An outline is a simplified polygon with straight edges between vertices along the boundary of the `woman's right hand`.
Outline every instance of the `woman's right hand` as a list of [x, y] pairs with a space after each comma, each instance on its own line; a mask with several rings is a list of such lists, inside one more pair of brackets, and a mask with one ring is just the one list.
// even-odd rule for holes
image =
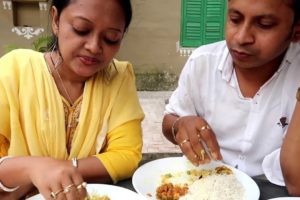
[[204, 119], [196, 116], [187, 116], [179, 118], [175, 123], [174, 129], [176, 133], [175, 135], [175, 139], [177, 143], [180, 147], [184, 155], [195, 165], [204, 164], [210, 162], [211, 159], [216, 160], [221, 160], [222, 158], [220, 151], [220, 148], [216, 139], [216, 137], [213, 131]]
[[45, 199], [49, 200], [54, 199], [65, 199], [69, 200], [84, 199], [87, 193], [86, 192], [84, 180], [76, 168], [73, 166], [71, 161], [59, 160], [47, 157], [30, 157], [28, 160], [29, 164], [27, 169], [29, 178]]

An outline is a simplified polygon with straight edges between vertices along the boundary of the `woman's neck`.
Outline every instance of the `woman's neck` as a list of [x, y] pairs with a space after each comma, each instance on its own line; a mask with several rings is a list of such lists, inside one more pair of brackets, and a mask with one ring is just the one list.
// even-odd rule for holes
[[86, 80], [77, 76], [66, 66], [62, 62], [58, 60], [59, 58], [57, 53], [46, 53], [45, 55], [45, 59], [49, 68], [50, 71], [53, 77], [58, 90], [63, 97], [72, 105], [83, 93], [85, 82]]

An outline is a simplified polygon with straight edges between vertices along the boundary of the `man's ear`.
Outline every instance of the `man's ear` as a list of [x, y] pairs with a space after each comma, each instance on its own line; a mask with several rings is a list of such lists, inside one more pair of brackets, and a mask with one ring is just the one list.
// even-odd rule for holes
[[58, 35], [59, 23], [59, 19], [58, 12], [56, 8], [56, 7], [53, 6], [51, 9], [52, 23], [51, 23], [53, 34], [57, 36]]
[[292, 41], [295, 42], [300, 42], [300, 20], [297, 20], [299, 21], [295, 24], [293, 37]]

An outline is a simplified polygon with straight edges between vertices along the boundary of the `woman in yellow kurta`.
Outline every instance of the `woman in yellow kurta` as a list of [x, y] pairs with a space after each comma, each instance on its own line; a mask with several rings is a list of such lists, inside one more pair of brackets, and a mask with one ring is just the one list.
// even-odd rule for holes
[[137, 97], [134, 74], [131, 65], [127, 62], [120, 62], [112, 59], [120, 48], [121, 42], [131, 20], [131, 8], [130, 1], [110, 0], [79, 0], [75, 1], [65, 0], [53, 0], [52, 15], [52, 28], [55, 36], [54, 45], [51, 52], [41, 53], [30, 50], [15, 50], [0, 58], [0, 153], [2, 158], [0, 162], [0, 199], [17, 199], [26, 194], [34, 185], [46, 199], [80, 199], [85, 196], [84, 183], [93, 181], [102, 182], [117, 181], [131, 176], [136, 168], [141, 158], [142, 139], [141, 134], [141, 122], [144, 116]]
[[[280, 158], [281, 166], [283, 170], [283, 175], [289, 194], [293, 196], [300, 196], [300, 175], [299, 171], [300, 167], [300, 161], [297, 159], [300, 153], [300, 149], [299, 145], [300, 141], [300, 87], [299, 87], [296, 94], [296, 98], [297, 100], [292, 117], [290, 121], [288, 129], [281, 149]], [[299, 39], [298, 41], [300, 41], [300, 37]]]

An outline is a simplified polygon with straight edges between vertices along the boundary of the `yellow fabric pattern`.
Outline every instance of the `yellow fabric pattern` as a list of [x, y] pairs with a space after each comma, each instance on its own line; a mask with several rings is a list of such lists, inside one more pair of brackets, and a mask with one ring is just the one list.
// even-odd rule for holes
[[82, 102], [82, 96], [79, 97], [74, 103], [74, 105], [71, 105], [62, 95], [63, 108], [64, 106], [65, 120], [66, 138], [66, 143], [67, 141], [66, 147], [69, 154], [72, 147], [72, 145], [73, 137], [77, 127], [79, 121], [80, 113]]
[[[71, 151], [69, 155], [66, 149], [66, 135], [64, 110], [62, 100], [54, 81], [47, 68], [43, 54], [30, 50], [15, 50], [3, 56], [0, 60], [0, 108], [1, 112], [0, 123], [0, 132], [9, 142], [8, 154], [14, 156], [28, 155], [39, 156], [49, 156], [59, 159], [70, 159], [74, 157], [82, 158], [97, 154], [101, 148], [102, 143], [106, 137], [106, 133], [110, 133], [114, 130], [128, 122], [136, 120], [141, 122], [144, 116], [138, 100], [135, 85], [135, 79], [132, 67], [128, 62], [115, 62], [118, 73], [108, 84], [100, 73], [86, 81], [84, 89], [79, 121], [73, 137]], [[130, 165], [140, 160], [140, 156], [128, 149], [118, 150], [122, 157], [126, 157]], [[128, 142], [134, 141], [136, 137], [141, 137], [141, 130], [138, 131], [134, 130], [127, 132], [123, 132], [123, 136], [128, 139]], [[120, 172], [112, 172], [120, 165], [124, 165], [124, 159], [121, 164], [118, 159], [112, 163], [108, 164], [104, 163], [105, 166], [111, 167], [114, 169], [107, 169], [113, 176]], [[119, 177], [112, 177], [115, 181], [131, 175], [133, 170], [132, 168]], [[126, 147], [135, 147], [136, 143], [123, 145]]]

